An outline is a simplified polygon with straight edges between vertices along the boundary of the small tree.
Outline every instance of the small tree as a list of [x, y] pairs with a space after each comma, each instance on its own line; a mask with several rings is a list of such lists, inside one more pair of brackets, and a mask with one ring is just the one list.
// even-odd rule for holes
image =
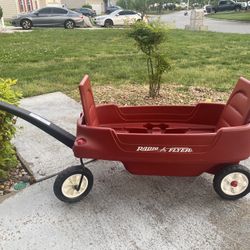
[[154, 98], [159, 95], [161, 83], [162, 74], [166, 71], [170, 69], [170, 65], [162, 54], [161, 50], [159, 45], [165, 40], [166, 36], [166, 28], [159, 23], [160, 22], [155, 22], [148, 24], [144, 22], [138, 22], [133, 25], [129, 33], [130, 37], [134, 38], [140, 50], [146, 55], [147, 59], [147, 67], [149, 82], [149, 96]]
[[3, 16], [3, 11], [1, 5], [0, 8], [0, 20]]
[[[7, 177], [8, 173], [9, 170], [17, 165], [17, 160], [15, 151], [11, 143], [11, 139], [12, 139], [15, 133], [15, 128], [13, 122], [13, 115], [10, 114], [3, 111], [0, 111], [0, 125], [1, 123], [0, 130], [0, 178], [4, 178]], [[21, 94], [13, 90], [12, 86], [17, 83], [15, 82], [17, 81], [6, 80], [0, 79], [0, 101], [8, 102], [8, 103], [12, 104], [17, 105], [21, 97]]]
[[139, 11], [142, 15], [143, 18], [146, 13], [148, 9], [150, 1], [146, 0], [134, 0], [133, 2], [133, 6], [135, 10]]
[[134, 0], [118, 0], [116, 3], [116, 4], [124, 9], [134, 9]]

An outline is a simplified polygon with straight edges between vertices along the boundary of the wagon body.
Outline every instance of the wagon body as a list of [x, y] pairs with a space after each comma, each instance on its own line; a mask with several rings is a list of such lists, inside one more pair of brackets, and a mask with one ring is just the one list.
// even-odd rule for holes
[[115, 105], [101, 105], [96, 107], [88, 77], [86, 76], [80, 84], [80, 89], [84, 112], [77, 121], [77, 134], [73, 149], [75, 156], [81, 158], [90, 158], [121, 161], [127, 170], [133, 174], [156, 175], [195, 176], [204, 172], [215, 173], [225, 165], [238, 163], [242, 160], [248, 158], [250, 154], [250, 126], [249, 121], [250, 91], [250, 82], [243, 78], [240, 79], [227, 104], [213, 104], [201, 103], [194, 106], [161, 106], [119, 107]]
[[[79, 85], [83, 110], [77, 122], [77, 132], [75, 136], [40, 116], [22, 108], [0, 101], [0, 109], [17, 116], [29, 122], [72, 149], [76, 157], [80, 158], [80, 165], [72, 166], [60, 172], [56, 177], [53, 188], [56, 197], [62, 201], [71, 203], [79, 201], [89, 193], [93, 185], [93, 175], [86, 165], [98, 159], [121, 161], [130, 173], [144, 175], [183, 176], [195, 176], [205, 172], [214, 174], [213, 183], [214, 190], [222, 199], [235, 200], [243, 197], [250, 192], [250, 169], [237, 163], [250, 156], [250, 81], [244, 78], [240, 78], [226, 104], [206, 103], [201, 103], [194, 106], [147, 106], [119, 107], [115, 105], [104, 105], [96, 106], [91, 88], [89, 77], [85, 76]], [[87, 162], [83, 162], [82, 158], [94, 158]]]

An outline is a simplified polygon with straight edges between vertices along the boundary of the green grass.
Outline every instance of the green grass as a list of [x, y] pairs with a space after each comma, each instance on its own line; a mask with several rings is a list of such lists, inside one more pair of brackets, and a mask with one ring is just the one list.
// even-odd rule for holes
[[[22, 90], [24, 96], [31, 96], [56, 91], [67, 92], [76, 89], [83, 74], [90, 74], [93, 84], [114, 84], [119, 85], [128, 83], [139, 84], [147, 82], [146, 63], [144, 56], [137, 49], [133, 40], [127, 37], [127, 30], [114, 29], [90, 30], [36, 29], [31, 33], [0, 34], [0, 78], [7, 78], [18, 79], [18, 88]], [[241, 75], [250, 78], [250, 56], [249, 47], [250, 35], [224, 34], [209, 32], [195, 32], [179, 30], [171, 30], [168, 35], [168, 39], [163, 45], [163, 50], [172, 65], [172, 70], [163, 76], [163, 83], [177, 83], [186, 86], [194, 85], [210, 87], [221, 90], [229, 90]]]
[[218, 19], [230, 20], [243, 21], [250, 22], [250, 11], [245, 12], [241, 11], [243, 12], [223, 12], [212, 14], [207, 15], [207, 17]]

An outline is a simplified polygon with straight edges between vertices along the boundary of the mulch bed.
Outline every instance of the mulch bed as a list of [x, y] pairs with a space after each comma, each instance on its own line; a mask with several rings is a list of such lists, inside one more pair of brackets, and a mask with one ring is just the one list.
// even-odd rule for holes
[[[186, 87], [179, 85], [171, 85], [163, 84], [160, 92], [160, 96], [153, 99], [153, 98], [148, 97], [148, 85], [124, 85], [118, 86], [108, 85], [94, 86], [93, 89], [95, 100], [95, 102], [99, 104], [104, 103], [115, 103], [119, 105], [163, 105], [194, 104], [200, 102], [215, 102], [224, 103], [228, 98], [229, 93], [223, 92], [219, 92], [209, 88], [201, 87]], [[78, 91], [74, 91], [74, 97], [79, 99], [79, 95]]]
[[29, 185], [30, 183], [31, 185], [34, 181], [33, 177], [30, 174], [22, 165], [21, 163], [18, 163], [17, 167], [12, 169], [9, 173], [9, 178], [7, 179], [0, 179], [0, 196], [2, 196], [10, 193], [17, 190], [14, 189], [14, 185], [17, 183], [19, 183], [23, 182]]

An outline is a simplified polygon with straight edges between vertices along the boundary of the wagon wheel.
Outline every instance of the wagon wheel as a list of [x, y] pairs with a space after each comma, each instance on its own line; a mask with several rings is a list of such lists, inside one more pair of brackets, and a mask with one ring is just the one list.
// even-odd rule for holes
[[83, 198], [89, 193], [92, 188], [93, 184], [93, 176], [90, 170], [85, 167], [81, 165], [76, 165], [78, 166], [73, 166], [66, 169], [59, 173], [54, 183], [53, 189], [56, 196], [60, 201], [71, 203], [80, 201]]
[[227, 166], [217, 173], [216, 173], [214, 177], [213, 184], [214, 188], [218, 195], [224, 199], [231, 200], [235, 200], [243, 197], [249, 193], [250, 191], [250, 171], [248, 168], [241, 165], [229, 165], [231, 166]]

